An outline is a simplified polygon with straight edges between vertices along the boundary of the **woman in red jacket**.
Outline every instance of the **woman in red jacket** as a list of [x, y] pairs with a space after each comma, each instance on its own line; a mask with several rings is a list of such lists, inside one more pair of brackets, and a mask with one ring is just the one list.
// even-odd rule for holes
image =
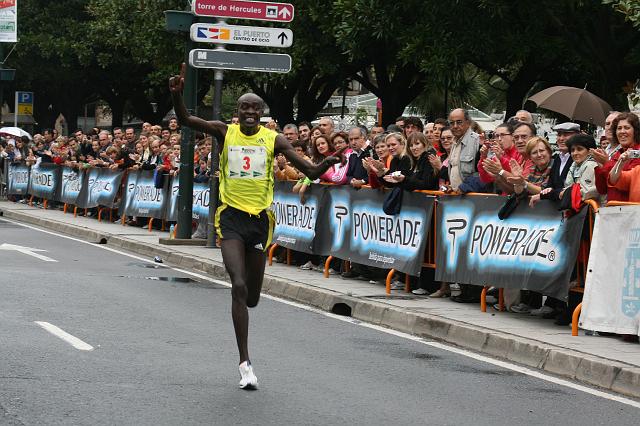
[[[595, 170], [596, 186], [600, 194], [607, 196], [607, 201], [629, 201], [629, 189], [622, 186], [617, 186], [609, 185], [608, 182], [612, 170], [620, 158], [621, 154], [630, 149], [636, 150], [640, 149], [640, 121], [637, 115], [633, 113], [627, 112], [618, 115], [612, 122], [612, 136], [615, 144], [620, 144], [620, 148], [613, 156], [610, 161], [604, 150], [599, 149], [591, 150], [591, 154], [598, 164]], [[640, 165], [640, 159], [630, 159], [621, 164], [622, 169], [618, 172], [629, 171]]]

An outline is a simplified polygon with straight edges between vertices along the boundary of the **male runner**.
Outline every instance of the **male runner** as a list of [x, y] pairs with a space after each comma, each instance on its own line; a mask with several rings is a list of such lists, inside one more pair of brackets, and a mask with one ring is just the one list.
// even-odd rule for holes
[[248, 307], [255, 307], [259, 300], [266, 260], [266, 252], [271, 240], [275, 217], [270, 209], [273, 199], [274, 178], [273, 173], [273, 163], [276, 155], [282, 153], [292, 165], [311, 179], [316, 179], [332, 165], [344, 160], [340, 150], [316, 166], [298, 156], [293, 147], [285, 137], [260, 125], [260, 119], [266, 103], [258, 96], [249, 92], [238, 99], [238, 113], [239, 123], [228, 125], [219, 121], [207, 121], [188, 114], [182, 96], [186, 67], [183, 63], [180, 75], [169, 79], [169, 87], [179, 124], [214, 136], [218, 142], [220, 155], [220, 182], [219, 197], [221, 205], [217, 209], [215, 225], [221, 240], [221, 249], [224, 263], [232, 284], [232, 316], [240, 359], [239, 371], [241, 376], [240, 387], [244, 389], [256, 389], [258, 382], [251, 365], [248, 352]]

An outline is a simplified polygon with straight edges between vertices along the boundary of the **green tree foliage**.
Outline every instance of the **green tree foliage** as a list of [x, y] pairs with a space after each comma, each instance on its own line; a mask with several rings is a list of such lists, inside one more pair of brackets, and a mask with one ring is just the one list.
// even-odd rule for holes
[[[291, 25], [231, 21], [236, 24], [289, 27], [294, 31], [294, 46], [286, 50], [293, 58], [293, 72], [283, 75], [225, 71], [225, 87], [248, 87], [265, 98], [279, 123], [313, 119], [329, 98], [348, 79], [355, 79], [382, 100], [384, 125], [393, 121], [411, 103], [422, 104], [429, 115], [440, 115], [464, 102], [501, 108], [504, 102], [508, 114], [513, 114], [533, 91], [556, 84], [586, 86], [618, 108], [624, 108], [624, 89], [640, 75], [640, 33], [632, 24], [639, 25], [640, 5], [632, 0], [605, 0], [601, 3], [578, 0], [544, 0], [514, 3], [510, 0], [407, 0], [401, 3], [383, 0], [292, 0], [297, 14]], [[42, 126], [50, 126], [61, 111], [73, 127], [86, 102], [107, 100], [116, 125], [133, 116], [157, 123], [171, 107], [166, 78], [177, 71], [184, 56], [184, 38], [164, 31], [164, 9], [186, 9], [187, 0], [21, 0], [19, 11], [19, 43], [6, 65], [17, 69], [16, 89], [36, 91], [35, 116]], [[209, 91], [213, 71], [199, 70], [200, 99]], [[249, 48], [245, 50], [285, 52], [281, 49]]]
[[640, 3], [636, 0], [603, 0], [603, 4], [611, 5], [615, 10], [625, 15], [627, 20], [633, 23], [635, 27], [640, 29]]

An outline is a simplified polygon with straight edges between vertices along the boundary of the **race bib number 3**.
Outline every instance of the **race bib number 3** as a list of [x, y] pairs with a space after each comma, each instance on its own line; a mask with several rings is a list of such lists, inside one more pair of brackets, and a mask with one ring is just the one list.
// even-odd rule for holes
[[267, 153], [266, 147], [257, 147], [231, 146], [228, 149], [228, 178], [260, 179], [266, 177]]

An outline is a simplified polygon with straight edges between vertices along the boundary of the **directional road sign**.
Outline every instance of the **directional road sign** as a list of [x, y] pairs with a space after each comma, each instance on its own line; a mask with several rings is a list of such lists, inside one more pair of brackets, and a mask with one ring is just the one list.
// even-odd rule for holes
[[264, 72], [271, 73], [288, 73], [291, 69], [292, 61], [290, 55], [281, 54], [234, 51], [203, 49], [195, 49], [190, 51], [189, 60], [190, 65], [197, 68], [205, 68], [235, 70]]
[[231, 44], [270, 47], [291, 47], [293, 38], [293, 32], [288, 29], [227, 25], [200, 23], [191, 25], [191, 39], [196, 42], [214, 43], [221, 44]]
[[280, 3], [242, 0], [193, 0], [192, 5], [192, 10], [195, 15], [211, 17], [217, 17], [284, 22], [292, 22], [294, 15], [294, 5], [287, 3]]

